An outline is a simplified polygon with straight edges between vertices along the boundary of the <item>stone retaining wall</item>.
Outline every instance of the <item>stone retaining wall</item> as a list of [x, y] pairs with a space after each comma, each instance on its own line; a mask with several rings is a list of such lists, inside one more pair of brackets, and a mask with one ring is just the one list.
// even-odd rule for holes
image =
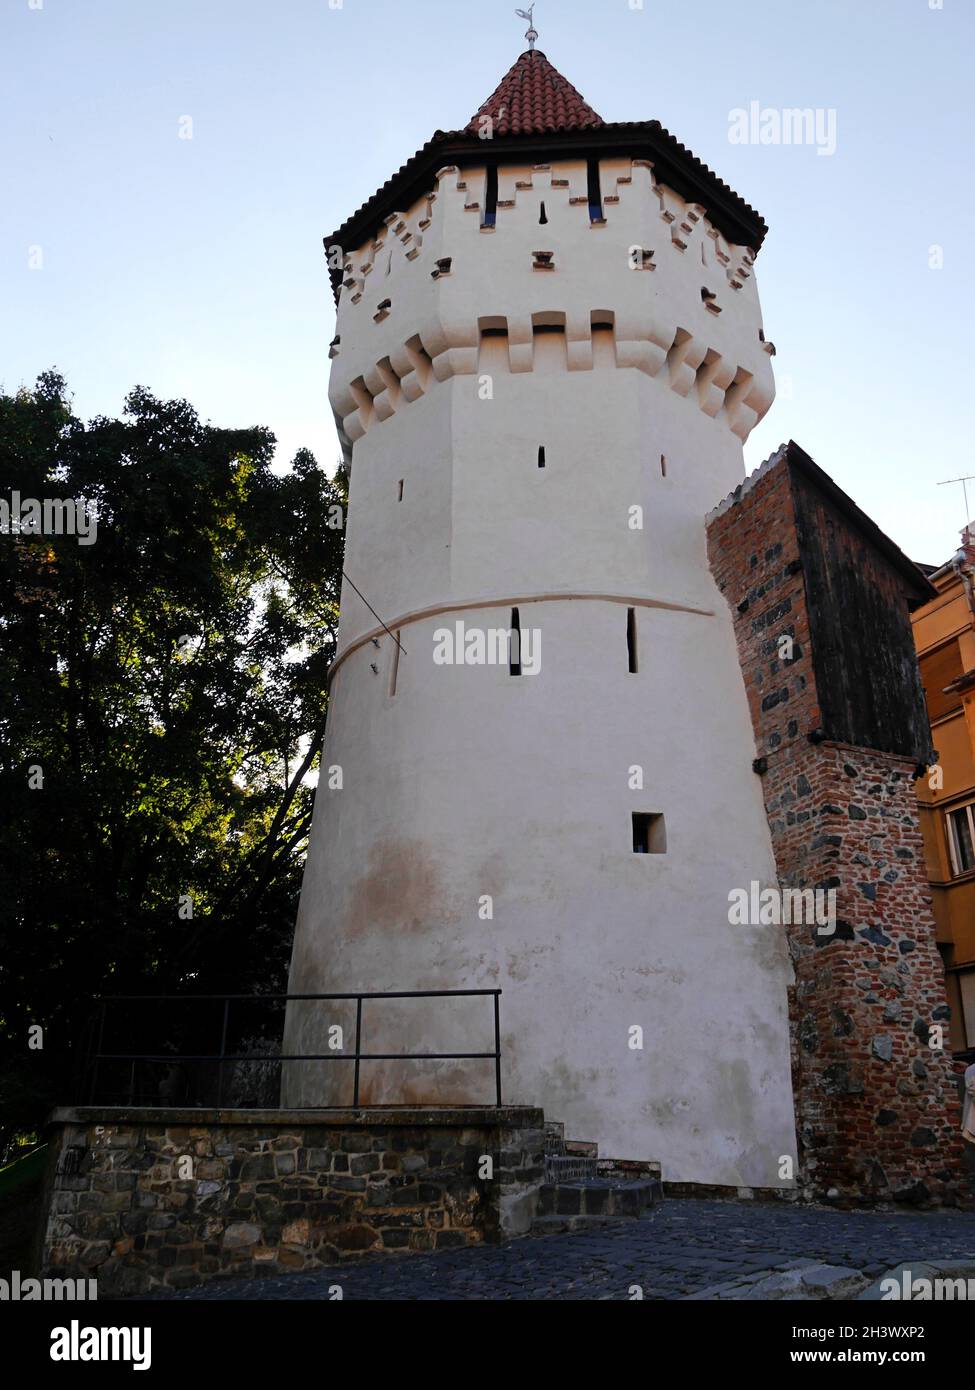
[[498, 1240], [530, 1228], [543, 1175], [543, 1112], [530, 1108], [396, 1108], [372, 1110], [276, 1111], [61, 1108], [49, 1119], [51, 1153], [37, 1263], [45, 1276], [97, 1278], [100, 1297], [185, 1287], [218, 1277], [261, 1277], [385, 1251], [431, 1250]]

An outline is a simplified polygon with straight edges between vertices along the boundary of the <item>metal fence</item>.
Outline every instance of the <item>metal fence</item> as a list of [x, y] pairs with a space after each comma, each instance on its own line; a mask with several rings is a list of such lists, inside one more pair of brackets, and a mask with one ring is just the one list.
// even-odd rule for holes
[[[311, 994], [103, 996], [97, 1002], [84, 1045], [79, 1090], [89, 1104], [133, 1105], [230, 1106], [235, 1108], [276, 1107], [283, 1065], [294, 1063], [353, 1063], [353, 1106], [360, 1107], [360, 1079], [362, 1062], [477, 1060], [494, 1062], [495, 1105], [502, 1105], [500, 1026], [500, 990], [467, 989], [463, 990], [397, 991]], [[482, 996], [493, 1000], [494, 1048], [488, 1052], [363, 1052], [363, 1000], [439, 999]], [[309, 1054], [280, 1052], [283, 1025], [269, 1034], [266, 1017], [256, 1031], [244, 1016], [257, 1006], [283, 1014], [289, 1002], [355, 1002], [355, 1048]], [[212, 1023], [199, 1015], [190, 1021], [176, 1019], [176, 1005], [213, 1006]], [[156, 1049], [125, 1050], [115, 1039], [132, 1041], [148, 1030], [156, 1041]], [[151, 1018], [155, 1006], [168, 1006], [161, 1020]], [[128, 1008], [130, 1018], [119, 1027], [118, 1014]], [[167, 1038], [159, 1051], [159, 1036]]]

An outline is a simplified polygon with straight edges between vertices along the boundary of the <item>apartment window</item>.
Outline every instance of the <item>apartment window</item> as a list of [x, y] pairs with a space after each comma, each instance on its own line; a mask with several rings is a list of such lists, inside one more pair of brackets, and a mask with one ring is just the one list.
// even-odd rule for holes
[[975, 970], [967, 970], [960, 973], [958, 977], [960, 990], [966, 1045], [967, 1049], [975, 1049]]
[[662, 813], [651, 813], [633, 812], [632, 817], [633, 847], [634, 853], [666, 853], [666, 833], [664, 817]]
[[971, 803], [946, 814], [946, 822], [952, 871], [954, 875], [960, 875], [975, 869], [975, 805]]
[[962, 707], [961, 696], [956, 692], [945, 693], [945, 687], [962, 675], [964, 670], [959, 644], [956, 638], [920, 656], [919, 665], [929, 718], [933, 722]]

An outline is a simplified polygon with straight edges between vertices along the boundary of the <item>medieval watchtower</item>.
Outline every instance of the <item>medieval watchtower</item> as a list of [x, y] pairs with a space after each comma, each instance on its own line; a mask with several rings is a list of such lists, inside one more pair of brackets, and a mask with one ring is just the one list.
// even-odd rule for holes
[[[351, 466], [345, 585], [323, 765], [291, 969], [291, 992], [501, 988], [506, 1101], [536, 1105], [612, 1157], [660, 1159], [670, 1180], [781, 1185], [780, 1157], [795, 1153], [787, 1010], [789, 964], [781, 928], [729, 924], [729, 892], [776, 879], [731, 616], [709, 572], [703, 519], [744, 477], [742, 443], [775, 394], [753, 267], [766, 228], [759, 215], [655, 121], [605, 123], [540, 51], [526, 51], [463, 130], [437, 134], [325, 242], [342, 253], [332, 271], [339, 303], [329, 395]], [[370, 1051], [479, 1051], [490, 1042], [484, 1000], [453, 1000], [366, 1012]], [[483, 1101], [491, 1095], [489, 1064], [363, 1062], [362, 1095], [373, 1101]], [[339, 1066], [285, 1075], [285, 1104], [349, 1103], [352, 1070]], [[288, 1017], [287, 1051], [326, 1052], [326, 1022], [352, 1023], [296, 1005]], [[522, 650], [500, 653], [489, 634], [519, 629]]]

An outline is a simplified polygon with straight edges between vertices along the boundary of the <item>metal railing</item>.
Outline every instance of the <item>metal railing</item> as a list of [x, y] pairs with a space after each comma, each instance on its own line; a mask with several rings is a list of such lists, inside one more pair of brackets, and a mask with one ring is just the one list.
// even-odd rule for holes
[[[180, 1069], [184, 1064], [209, 1065], [217, 1067], [216, 1106], [223, 1105], [225, 1067], [240, 1064], [274, 1065], [298, 1062], [353, 1062], [353, 1107], [360, 1107], [360, 1071], [362, 1062], [401, 1061], [494, 1060], [496, 1106], [502, 1106], [500, 1026], [500, 989], [464, 989], [450, 990], [358, 992], [313, 994], [233, 995], [121, 995], [101, 997], [90, 1024], [83, 1062], [82, 1087], [92, 1105], [98, 1097], [98, 1076], [107, 1064], [130, 1064], [126, 1102], [103, 1102], [136, 1105], [140, 1066], [162, 1066]], [[400, 1053], [362, 1051], [362, 1005], [365, 1000], [456, 998], [460, 997], [485, 997], [493, 999], [494, 1047], [492, 1051]], [[285, 1004], [299, 1002], [356, 1001], [354, 1051], [339, 1050], [313, 1054], [258, 1054], [227, 1051], [232, 1004]], [[142, 1006], [177, 1003], [181, 1004], [212, 1003], [223, 1004], [219, 1052], [120, 1052], [103, 1050], [110, 1006], [126, 1004]], [[344, 1108], [336, 1106], [306, 1107], [322, 1109]]]

